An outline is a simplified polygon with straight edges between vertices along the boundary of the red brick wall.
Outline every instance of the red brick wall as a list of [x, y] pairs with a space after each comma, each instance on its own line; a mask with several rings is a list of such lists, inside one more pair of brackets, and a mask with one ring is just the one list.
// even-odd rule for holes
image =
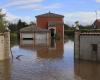
[[[58, 40], [60, 41], [56, 41], [55, 45], [56, 43], [55, 49], [51, 49], [49, 52], [48, 48], [41, 48], [37, 50], [37, 56], [43, 58], [63, 58], [64, 48], [64, 44], [63, 40]], [[49, 48], [50, 48], [50, 47], [49, 46]]]
[[[37, 26], [45, 29], [48, 29], [48, 22], [62, 22], [63, 24], [63, 18], [61, 17], [37, 17]], [[63, 37], [63, 31], [64, 33], [63, 29], [63, 25], [57, 25], [56, 27], [56, 31], [60, 37]]]

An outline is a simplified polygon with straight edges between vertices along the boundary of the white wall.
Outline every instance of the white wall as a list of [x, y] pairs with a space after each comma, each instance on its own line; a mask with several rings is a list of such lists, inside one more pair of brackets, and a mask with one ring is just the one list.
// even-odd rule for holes
[[82, 59], [89, 60], [93, 60], [91, 59], [95, 60], [92, 58], [92, 48], [91, 44], [97, 44], [98, 48], [97, 55], [99, 61], [100, 59], [100, 35], [81, 35], [80, 38], [80, 58]]
[[0, 35], [0, 60], [3, 60], [5, 58], [4, 45], [4, 36]]
[[35, 40], [46, 40], [47, 38], [47, 34], [45, 33], [36, 33], [35, 36]]
[[34, 38], [33, 33], [22, 33], [22, 38], [33, 38], [33, 36]]
[[[46, 44], [49, 43], [49, 33], [45, 32], [45, 33], [39, 33], [37, 32], [37, 33], [35, 33], [35, 35], [34, 35], [34, 33], [23, 33], [21, 34], [21, 39], [22, 39], [21, 44], [36, 44], [36, 45], [39, 45], [39, 44]], [[23, 38], [33, 38], [33, 40], [23, 40]], [[34, 41], [34, 40], [36, 40]], [[35, 36], [35, 37], [34, 36]], [[35, 42], [35, 43], [34, 43]]]
[[47, 34], [45, 33], [36, 33], [35, 36], [35, 43], [36, 45], [41, 44], [46, 44], [47, 42]]
[[33, 44], [33, 40], [24, 40], [23, 39], [22, 44]]

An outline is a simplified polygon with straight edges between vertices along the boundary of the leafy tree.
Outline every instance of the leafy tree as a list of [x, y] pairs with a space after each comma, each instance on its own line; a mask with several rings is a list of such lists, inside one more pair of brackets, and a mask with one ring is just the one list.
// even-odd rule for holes
[[65, 24], [64, 25], [64, 29], [67, 30], [71, 28], [69, 25]]
[[79, 28], [82, 29], [92, 29], [93, 27], [93, 25], [85, 25], [87, 26], [80, 25]]
[[20, 34], [19, 33], [20, 29], [28, 26], [29, 25], [25, 22], [21, 22], [23, 21], [19, 20], [16, 26], [17, 30], [17, 36], [19, 40], [20, 38]]
[[13, 23], [10, 23], [8, 27], [11, 31], [12, 32], [17, 32], [17, 24]]
[[29, 25], [36, 25], [36, 23], [32, 21], [31, 21]]
[[66, 24], [64, 24], [64, 30], [74, 30], [75, 27], [74, 26], [70, 26]]
[[22, 22], [20, 19], [17, 24], [17, 31], [21, 30], [20, 29], [25, 27], [29, 25], [25, 22]]
[[9, 23], [9, 26], [8, 26], [12, 33], [13, 32], [19, 32], [20, 29], [25, 27], [29, 25], [25, 22], [21, 22], [23, 21], [19, 20], [18, 23]]
[[2, 9], [0, 9], [0, 32], [4, 32], [6, 23], [4, 16], [5, 18], [5, 15], [2, 11]]

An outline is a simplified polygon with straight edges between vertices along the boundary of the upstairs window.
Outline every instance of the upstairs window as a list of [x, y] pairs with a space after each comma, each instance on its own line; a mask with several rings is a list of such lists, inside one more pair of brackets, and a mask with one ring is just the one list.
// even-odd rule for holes
[[50, 27], [55, 27], [56, 25], [56, 23], [54, 22], [49, 22], [48, 25]]

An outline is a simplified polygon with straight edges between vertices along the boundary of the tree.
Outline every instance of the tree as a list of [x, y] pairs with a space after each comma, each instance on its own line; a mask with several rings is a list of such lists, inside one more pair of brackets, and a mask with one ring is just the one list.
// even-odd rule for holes
[[13, 23], [9, 23], [9, 24], [8, 28], [12, 31], [10, 32], [17, 32], [17, 24]]
[[64, 24], [64, 29], [66, 30], [70, 29], [70, 26], [66, 24]]
[[20, 38], [20, 32], [19, 34], [20, 29], [28, 26], [26, 22], [21, 22], [23, 21], [19, 20], [16, 26], [17, 26], [17, 36], [19, 40]]
[[36, 25], [36, 23], [32, 21], [31, 21], [29, 25]]
[[74, 27], [72, 26], [67, 25], [69, 24], [64, 24], [64, 30], [74, 30]]
[[2, 11], [2, 9], [0, 9], [0, 32], [4, 32], [6, 23], [5, 19], [5, 15]]
[[91, 25], [85, 25], [87, 26], [80, 25], [79, 28], [82, 29], [92, 29], [94, 27]]
[[26, 22], [22, 22], [20, 19], [17, 24], [17, 31], [21, 30], [20, 29], [25, 27], [28, 26]]

